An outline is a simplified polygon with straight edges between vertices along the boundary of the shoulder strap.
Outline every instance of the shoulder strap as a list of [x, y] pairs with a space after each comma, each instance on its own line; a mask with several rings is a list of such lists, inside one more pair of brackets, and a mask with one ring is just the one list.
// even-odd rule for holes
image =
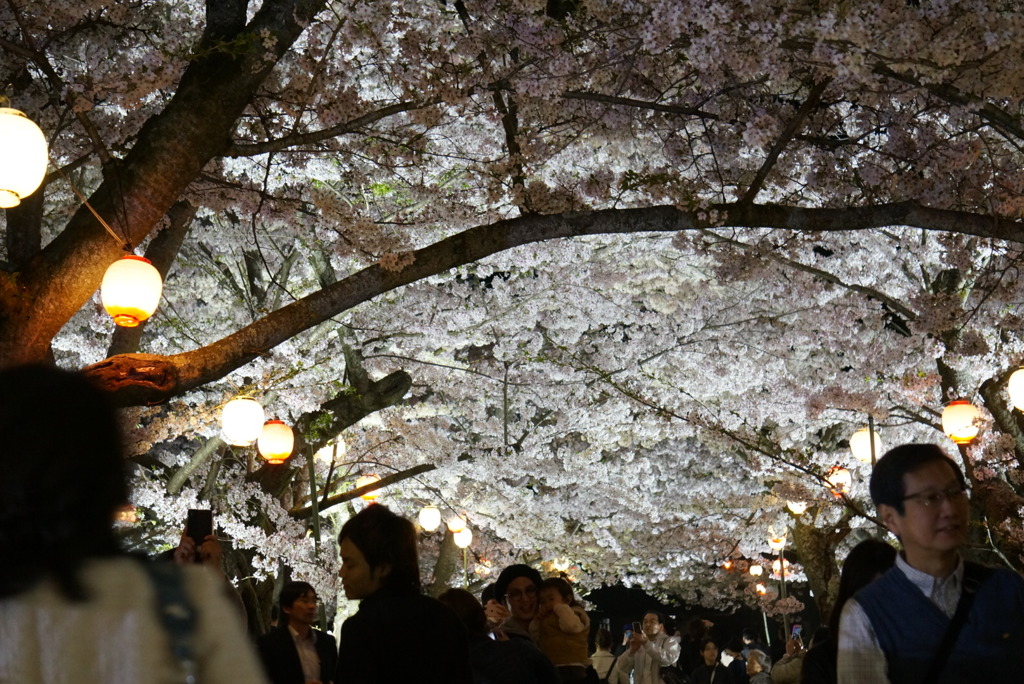
[[991, 573], [991, 569], [983, 566], [965, 562], [960, 597], [955, 612], [922, 682], [926, 684], [937, 682], [953, 652], [953, 648], [972, 608], [975, 596], [980, 587]]
[[195, 612], [184, 590], [182, 570], [172, 563], [162, 562], [144, 563], [156, 593], [158, 613], [161, 623], [169, 637], [173, 657], [178, 666], [182, 681], [186, 684], [196, 684], [197, 665], [191, 641], [196, 619]]

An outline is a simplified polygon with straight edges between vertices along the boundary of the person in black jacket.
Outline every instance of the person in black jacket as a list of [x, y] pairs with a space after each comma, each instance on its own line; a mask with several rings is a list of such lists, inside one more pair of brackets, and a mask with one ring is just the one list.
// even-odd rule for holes
[[340, 575], [347, 599], [361, 601], [358, 612], [344, 621], [340, 632], [338, 665], [334, 679], [337, 684], [472, 684], [467, 632], [453, 611], [436, 599], [422, 594], [418, 561], [416, 532], [412, 523], [380, 504], [372, 504], [344, 523], [339, 536], [339, 549], [342, 563]]
[[284, 585], [279, 596], [280, 621], [277, 627], [258, 639], [257, 647], [268, 676], [273, 684], [328, 684], [333, 681], [337, 658], [337, 649], [334, 637], [312, 627], [317, 618], [317, 596], [312, 586], [305, 582], [293, 581]]

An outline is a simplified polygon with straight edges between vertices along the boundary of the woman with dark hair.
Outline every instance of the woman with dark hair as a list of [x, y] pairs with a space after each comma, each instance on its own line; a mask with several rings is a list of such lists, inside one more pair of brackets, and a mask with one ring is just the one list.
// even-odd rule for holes
[[719, 658], [720, 654], [718, 646], [712, 638], [706, 637], [699, 643], [699, 651], [704, 663], [694, 669], [691, 675], [693, 684], [733, 684], [731, 674], [726, 666], [721, 663]]
[[471, 593], [463, 589], [452, 588], [439, 595], [438, 600], [454, 612], [465, 627], [469, 637], [470, 661], [474, 684], [559, 684], [560, 679], [554, 666], [532, 642], [522, 639], [512, 639], [498, 640], [492, 639], [483, 607]]
[[835, 684], [837, 680], [837, 640], [839, 621], [844, 605], [859, 590], [870, 583], [894, 565], [897, 553], [891, 545], [876, 539], [867, 539], [856, 545], [849, 553], [843, 564], [836, 602], [831, 611], [827, 632], [821, 636], [816, 634], [813, 643], [804, 658], [801, 676], [801, 684]]
[[[372, 504], [344, 523], [338, 538], [342, 564], [340, 575], [347, 599], [361, 601], [358, 612], [343, 623], [340, 634], [338, 667], [334, 681], [338, 684], [384, 684], [410, 682], [445, 684], [470, 684], [467, 637], [465, 630], [454, 613], [440, 602], [421, 593], [415, 528], [411, 522], [379, 504]], [[407, 637], [396, 641], [397, 632], [403, 632]]]
[[[112, 528], [115, 514], [128, 500], [128, 485], [118, 420], [107, 396], [83, 376], [37, 364], [0, 371], [0, 566], [0, 681], [27, 684], [47, 682], [168, 682], [194, 674], [201, 681], [265, 682], [261, 668], [236, 611], [225, 598], [217, 578], [201, 567], [178, 568], [172, 564], [152, 564], [121, 552]], [[186, 619], [173, 625], [164, 619], [165, 608], [173, 607]]]

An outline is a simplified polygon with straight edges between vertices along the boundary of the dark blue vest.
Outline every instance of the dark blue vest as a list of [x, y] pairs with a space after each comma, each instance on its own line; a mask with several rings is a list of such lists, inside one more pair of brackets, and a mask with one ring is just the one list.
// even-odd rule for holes
[[[1013, 682], [1022, 680], [1020, 659], [1024, 652], [1024, 578], [1004, 568], [990, 571], [978, 590], [969, 616], [961, 631], [939, 682], [953, 684], [976, 682], [987, 684]], [[869, 619], [888, 664], [889, 680], [895, 684], [914, 684], [922, 681], [951, 620], [911, 582], [898, 567], [894, 566], [881, 577], [858, 592], [855, 597]]]

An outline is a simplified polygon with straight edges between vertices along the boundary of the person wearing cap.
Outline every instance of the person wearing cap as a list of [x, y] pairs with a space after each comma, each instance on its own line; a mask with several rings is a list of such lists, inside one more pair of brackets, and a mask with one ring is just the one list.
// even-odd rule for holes
[[499, 629], [506, 637], [530, 639], [529, 626], [538, 613], [539, 604], [538, 595], [542, 580], [540, 574], [536, 569], [524, 564], [515, 564], [505, 568], [500, 574], [494, 586], [495, 602], [489, 602], [485, 609], [489, 622], [500, 625]]

